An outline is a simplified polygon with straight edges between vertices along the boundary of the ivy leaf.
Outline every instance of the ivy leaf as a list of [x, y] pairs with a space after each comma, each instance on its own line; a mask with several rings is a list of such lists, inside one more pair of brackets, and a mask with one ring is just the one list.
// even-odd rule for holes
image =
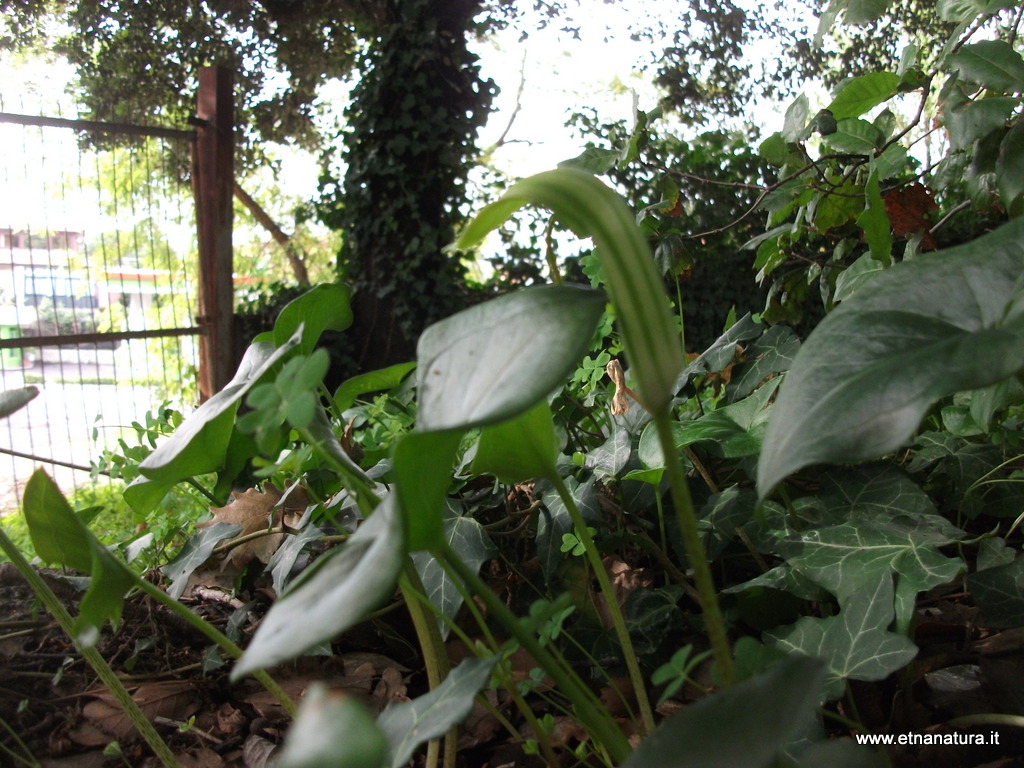
[[899, 76], [893, 73], [883, 72], [872, 72], [848, 80], [839, 86], [831, 103], [827, 108], [839, 122], [847, 118], [859, 117], [878, 105], [893, 97], [897, 92], [899, 84]]
[[243, 530], [241, 525], [224, 522], [219, 522], [211, 525], [190, 538], [176, 557], [161, 568], [164, 577], [171, 580], [166, 592], [175, 599], [181, 597], [192, 573], [208, 561], [216, 545], [237, 535]]
[[610, 434], [605, 442], [589, 451], [586, 456], [584, 466], [608, 477], [617, 477], [628, 463], [632, 450], [632, 443], [629, 431], [622, 425], [621, 421], [616, 419], [612, 424]]
[[232, 678], [236, 680], [252, 671], [268, 667], [293, 658], [345, 631], [363, 618], [391, 595], [406, 554], [404, 538], [396, 494], [391, 493], [342, 547], [320, 557], [272, 606], [264, 618], [250, 644], [232, 672]]
[[1024, 557], [1019, 557], [1009, 563], [989, 568], [970, 575], [966, 581], [968, 591], [984, 613], [986, 620], [990, 626], [1001, 628], [1010, 628], [1024, 626]]
[[778, 647], [789, 653], [803, 654], [824, 660], [828, 667], [827, 698], [831, 700], [842, 697], [846, 680], [878, 681], [911, 662], [917, 652], [916, 646], [904, 635], [886, 630], [893, 617], [893, 587], [891, 579], [882, 578], [841, 607], [839, 615], [826, 618], [803, 617], [789, 631], [771, 632], [766, 635]]
[[489, 681], [495, 659], [470, 658], [464, 661], [451, 671], [443, 682], [433, 690], [411, 701], [399, 704], [391, 703], [379, 716], [377, 723], [390, 745], [391, 768], [400, 768], [407, 764], [417, 746], [429, 740], [443, 735], [451, 726], [460, 722], [470, 713], [476, 693]]
[[[472, 517], [462, 514], [448, 502], [444, 520], [444, 537], [451, 548], [467, 566], [476, 572], [484, 562], [496, 556], [497, 550], [482, 525]], [[439, 562], [429, 552], [412, 552], [411, 557], [422, 582], [426, 596], [443, 617], [453, 620], [463, 602], [462, 594]], [[439, 618], [439, 626], [442, 636], [446, 638], [450, 629], [448, 623]]]
[[805, 341], [781, 387], [769, 421], [758, 468], [757, 487], [763, 498], [781, 478], [807, 465], [822, 462], [853, 462], [874, 458], [907, 443], [931, 402], [951, 393], [988, 386], [1009, 377], [1024, 367], [1024, 220], [1015, 220], [971, 243], [896, 265], [870, 282], [826, 317]]
[[779, 380], [771, 379], [749, 396], [734, 403], [710, 412], [695, 420], [683, 423], [677, 435], [680, 446], [703, 441], [712, 441], [710, 448], [726, 458], [733, 458], [755, 455], [761, 450], [761, 441], [767, 424], [770, 411], [767, 406], [778, 386]]
[[959, 72], [961, 76], [990, 90], [1008, 94], [1013, 94], [1024, 90], [1024, 59], [1008, 42], [999, 40], [988, 40], [962, 46], [949, 60], [951, 67]]
[[746, 397], [772, 374], [783, 372], [789, 368], [800, 346], [800, 340], [792, 330], [785, 326], [771, 326], [762, 336], [747, 347], [743, 354], [744, 360], [732, 368], [732, 376], [726, 387], [727, 399], [732, 403]]
[[844, 521], [837, 524], [812, 527], [794, 534], [779, 543], [779, 552], [793, 568], [835, 594], [842, 606], [879, 581], [891, 582], [896, 577], [895, 598], [896, 626], [899, 631], [907, 631], [912, 617], [916, 595], [920, 592], [951, 581], [964, 569], [960, 558], [947, 557], [939, 548], [962, 538], [962, 532], [936, 513], [925, 494], [906, 478], [891, 472], [882, 472], [872, 481], [862, 481], [863, 475], [854, 475], [838, 485], [830, 497], [826, 492], [823, 517]]
[[[537, 553], [545, 579], [550, 582], [564, 558], [561, 549], [564, 534], [575, 532], [571, 517], [560, 496], [548, 483], [541, 496], [544, 506], [539, 513], [536, 537]], [[585, 482], [581, 484], [570, 476], [565, 481], [580, 512], [586, 522], [594, 522], [600, 519], [596, 486], [596, 476], [592, 476]]]

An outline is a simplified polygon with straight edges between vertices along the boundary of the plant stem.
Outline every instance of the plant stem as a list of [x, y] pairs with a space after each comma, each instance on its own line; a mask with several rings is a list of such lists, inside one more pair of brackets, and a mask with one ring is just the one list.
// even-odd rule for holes
[[[411, 558], [407, 556], [399, 585], [416, 632], [422, 652], [430, 690], [434, 690], [441, 684], [450, 671], [450, 664], [436, 620], [425, 607], [419, 598], [425, 595], [425, 589]], [[447, 768], [454, 768], [457, 755], [457, 726], [453, 726], [445, 736], [445, 751], [443, 765]], [[438, 740], [434, 739], [429, 742], [426, 764], [428, 768], [436, 767], [438, 756]]]
[[[135, 580], [138, 588], [196, 629], [220, 648], [232, 659], [237, 660], [242, 656], [242, 649], [214, 626], [195, 614], [184, 605], [161, 589], [137, 575]], [[252, 674], [277, 701], [285, 712], [291, 717], [295, 717], [297, 709], [293, 701], [265, 670], [255, 670]]]
[[623, 762], [632, 750], [627, 739], [612, 717], [602, 708], [594, 695], [571, 669], [557, 662], [531, 633], [490, 589], [471, 567], [466, 565], [446, 542], [442, 540], [433, 553], [445, 567], [454, 571], [466, 585], [468, 590], [484, 602], [489, 612], [520, 644], [552, 680], [559, 691], [571, 701], [581, 723], [587, 730], [592, 738], [606, 750], [616, 764]]
[[21, 764], [34, 768], [40, 768], [40, 764], [25, 744], [18, 735], [3, 718], [0, 718], [0, 724], [17, 745], [23, 752], [25, 757], [18, 754], [4, 745], [0, 744], [0, 750], [7, 754], [14, 760]]
[[713, 655], [723, 686], [730, 687], [735, 679], [731, 653], [724, 619], [720, 608], [712, 575], [700, 537], [696, 512], [689, 490], [685, 473], [677, 456], [669, 412], [665, 409], [654, 413], [653, 417], [666, 461], [666, 471], [669, 477], [671, 492], [686, 553], [694, 575], [694, 582], [700, 598], [703, 617]]
[[[80, 652], [115, 699], [141, 736], [166, 768], [181, 768], [178, 760], [125, 688], [111, 667], [95, 648], [91, 647], [79, 647]], [[67, 635], [74, 639], [73, 627], [74, 620], [54, 593], [24, 557], [4, 531], [0, 528], [0, 547]]]
[[653, 710], [646, 690], [646, 686], [622, 611], [596, 545], [591, 536], [571, 492], [557, 473], [553, 473], [550, 477], [572, 520], [577, 536], [584, 547], [586, 555], [596, 578], [615, 632], [620, 644], [627, 669], [637, 700], [644, 732], [649, 734], [655, 727]]

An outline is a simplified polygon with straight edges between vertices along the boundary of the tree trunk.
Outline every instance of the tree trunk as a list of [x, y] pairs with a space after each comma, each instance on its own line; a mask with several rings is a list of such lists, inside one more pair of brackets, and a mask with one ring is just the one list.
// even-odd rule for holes
[[355, 325], [346, 335], [347, 352], [356, 370], [368, 370], [414, 357], [416, 339], [426, 325], [459, 309], [464, 304], [464, 269], [457, 259], [442, 250], [452, 240], [464, 206], [467, 164], [473, 155], [477, 130], [485, 120], [495, 90], [492, 81], [481, 81], [476, 59], [467, 49], [467, 39], [481, 6], [480, 0], [390, 0], [387, 19], [371, 42], [348, 113], [349, 132], [345, 136], [347, 170], [339, 198], [323, 218], [344, 232], [344, 244], [339, 255], [340, 273], [354, 288]]

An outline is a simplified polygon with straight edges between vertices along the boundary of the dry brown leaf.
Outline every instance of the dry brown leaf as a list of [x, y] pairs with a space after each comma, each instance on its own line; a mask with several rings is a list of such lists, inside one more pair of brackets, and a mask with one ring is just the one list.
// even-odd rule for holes
[[380, 680], [374, 688], [372, 696], [372, 706], [377, 713], [381, 712], [391, 702], [399, 703], [409, 701], [407, 694], [407, 687], [401, 672], [397, 668], [389, 667], [382, 672]]
[[[223, 507], [211, 508], [213, 519], [198, 526], [205, 527], [220, 523], [228, 523], [241, 526], [242, 530], [232, 541], [284, 524], [295, 525], [311, 501], [302, 487], [293, 488], [286, 496], [274, 486], [268, 484], [264, 491], [250, 489], [234, 497], [230, 503]], [[275, 533], [254, 538], [231, 549], [227, 560], [235, 565], [242, 566], [254, 559], [267, 564], [284, 540], [285, 534]]]
[[935, 250], [936, 244], [930, 233], [930, 216], [939, 209], [930, 191], [923, 184], [915, 183], [900, 189], [891, 190], [883, 195], [884, 208], [889, 219], [895, 236], [900, 237], [923, 231], [922, 246], [923, 250]]
[[272, 763], [272, 759], [277, 749], [277, 745], [270, 741], [257, 735], [253, 734], [248, 737], [244, 743], [243, 748], [243, 760], [247, 768], [268, 768]]
[[220, 755], [208, 748], [201, 747], [196, 749], [192, 750], [176, 755], [182, 768], [223, 768], [224, 762]]
[[[200, 703], [192, 684], [186, 681], [160, 681], [142, 684], [132, 692], [131, 697], [150, 722], [160, 717], [176, 721], [185, 721], [199, 709]], [[103, 692], [83, 707], [83, 714], [89, 724], [117, 740], [124, 740], [135, 734], [135, 728], [111, 693]]]

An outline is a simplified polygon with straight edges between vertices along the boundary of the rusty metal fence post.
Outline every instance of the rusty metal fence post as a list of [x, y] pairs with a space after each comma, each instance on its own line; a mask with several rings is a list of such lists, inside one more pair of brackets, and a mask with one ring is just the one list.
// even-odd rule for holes
[[195, 195], [200, 279], [199, 296], [200, 354], [199, 387], [202, 399], [207, 399], [221, 389], [232, 378], [234, 361], [233, 327], [234, 323], [232, 230], [233, 226], [234, 144], [233, 72], [224, 67], [209, 67], [200, 71], [197, 105], [197, 123], [193, 160], [193, 190]]

